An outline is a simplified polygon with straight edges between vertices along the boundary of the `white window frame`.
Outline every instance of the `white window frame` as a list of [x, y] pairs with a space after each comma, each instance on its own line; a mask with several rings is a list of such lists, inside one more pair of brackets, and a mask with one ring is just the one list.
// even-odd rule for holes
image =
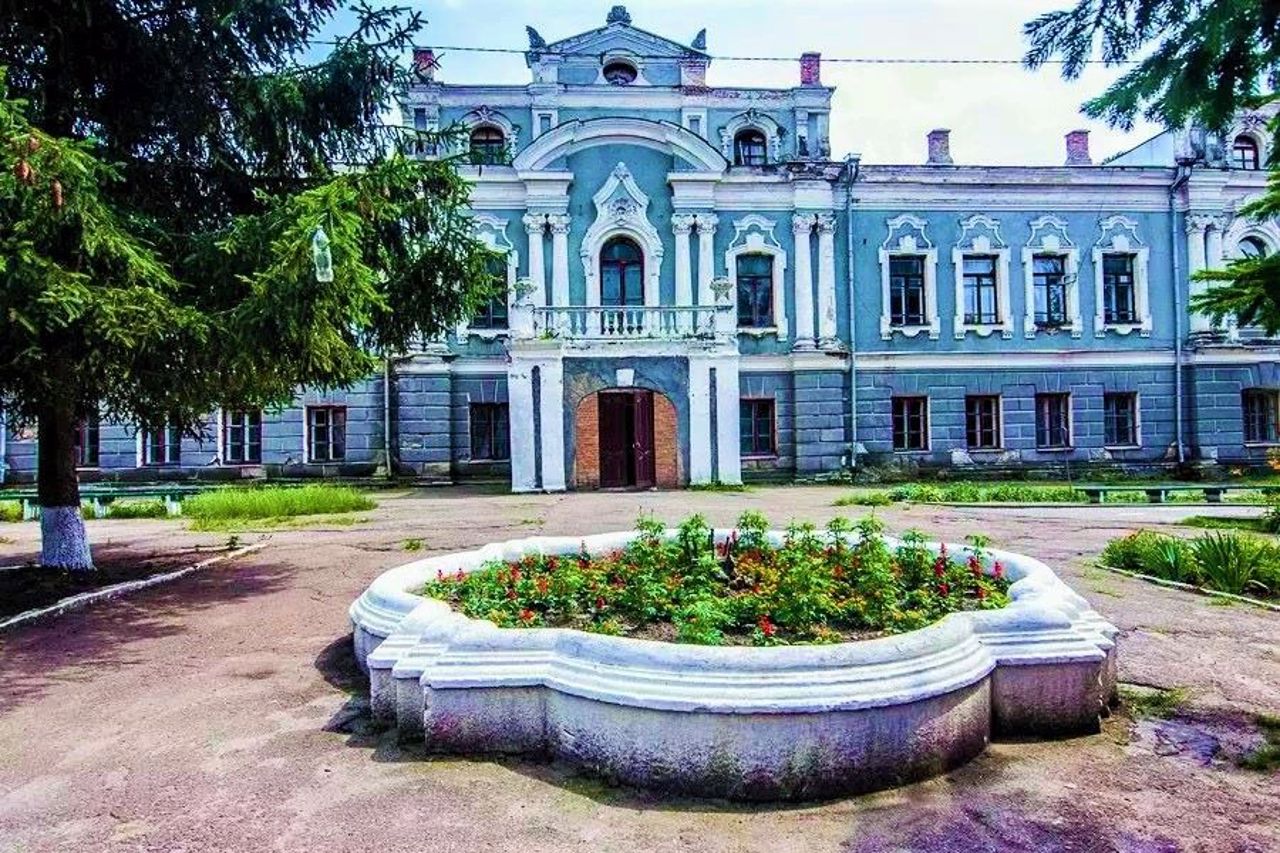
[[1280, 446], [1280, 441], [1256, 440], [1248, 440], [1245, 436], [1245, 412], [1243, 400], [1244, 393], [1250, 391], [1257, 391], [1265, 393], [1269, 396], [1274, 417], [1280, 425], [1280, 391], [1262, 386], [1248, 386], [1241, 389], [1241, 401], [1240, 405], [1242, 446], [1249, 447], [1266, 448]]
[[1083, 318], [1080, 306], [1079, 281], [1079, 249], [1069, 238], [1066, 221], [1052, 216], [1041, 216], [1030, 223], [1031, 235], [1022, 250], [1025, 307], [1024, 326], [1024, 338], [1035, 339], [1039, 331], [1035, 322], [1035, 290], [1034, 259], [1038, 256], [1057, 256], [1064, 258], [1064, 275], [1066, 290], [1068, 330], [1072, 339], [1080, 339], [1083, 335]]
[[[1104, 337], [1109, 333], [1128, 335], [1136, 332], [1142, 338], [1150, 337], [1153, 325], [1149, 297], [1149, 247], [1142, 242], [1137, 233], [1137, 222], [1119, 214], [1103, 219], [1100, 224], [1102, 235], [1093, 248], [1092, 255], [1095, 284], [1095, 300], [1094, 331], [1096, 337]], [[1107, 254], [1134, 255], [1135, 310], [1137, 323], [1106, 324], [1105, 309], [1104, 259]]]
[[[336, 465], [345, 464], [348, 454], [349, 447], [348, 440], [349, 434], [347, 428], [350, 422], [350, 407], [344, 403], [331, 403], [319, 402], [304, 404], [303, 409], [303, 443], [302, 454], [305, 464], [322, 465]], [[324, 409], [332, 411], [339, 409], [344, 411], [343, 427], [344, 431], [343, 447], [344, 451], [342, 458], [319, 461], [315, 460], [312, 455], [311, 436], [312, 431], [310, 414], [313, 409]], [[330, 445], [332, 445], [332, 419], [329, 424], [330, 432]]]
[[768, 165], [778, 164], [783, 160], [781, 148], [781, 126], [773, 117], [753, 107], [732, 117], [719, 131], [721, 152], [730, 165], [734, 164], [734, 149], [736, 136], [744, 130], [751, 129], [757, 130], [765, 137]]
[[[558, 109], [549, 109], [535, 108], [533, 112], [533, 127], [531, 137], [535, 139], [544, 134], [555, 130], [558, 125]], [[541, 129], [542, 119], [544, 118], [549, 119], [549, 127], [545, 131]]]
[[455, 331], [458, 341], [464, 343], [473, 335], [485, 340], [494, 340], [510, 336], [510, 320], [514, 307], [516, 283], [518, 277], [519, 255], [506, 232], [509, 220], [488, 214], [473, 214], [474, 234], [489, 250], [506, 254], [508, 329], [470, 329], [469, 318], [465, 318], [456, 325]]
[[[1014, 336], [1010, 281], [1010, 249], [1000, 236], [999, 221], [981, 213], [960, 221], [961, 233], [952, 252], [955, 300], [954, 323], [954, 338], [962, 341], [969, 332], [985, 338], [999, 332], [1002, 338], [1008, 340]], [[971, 256], [994, 256], [998, 313], [996, 323], [965, 323], [964, 282], [963, 270], [965, 259]]]
[[737, 294], [737, 259], [742, 254], [764, 254], [772, 257], [772, 305], [774, 324], [769, 327], [738, 327], [738, 333], [753, 336], [776, 335], [780, 341], [787, 337], [789, 327], [786, 312], [785, 278], [788, 255], [774, 234], [775, 222], [755, 213], [733, 222], [735, 233], [724, 255], [727, 276], [731, 283], [736, 316]]
[[[940, 316], [938, 310], [936, 269], [938, 257], [937, 249], [927, 237], [927, 220], [907, 213], [887, 220], [888, 235], [878, 251], [881, 271], [881, 303], [880, 334], [882, 340], [889, 341], [895, 333], [911, 338], [926, 332], [930, 340], [938, 340], [940, 336]], [[914, 256], [923, 258], [927, 323], [921, 325], [904, 326], [891, 324], [890, 260], [896, 256]]]
[[[238, 409], [234, 410], [219, 408], [217, 412], [217, 439], [216, 450], [219, 463], [226, 466], [242, 467], [247, 466], [255, 466], [263, 464], [264, 453], [263, 440], [265, 421], [265, 412], [260, 409]], [[259, 417], [258, 433], [259, 457], [258, 461], [228, 461], [227, 456], [227, 444], [228, 417], [235, 412], [241, 412], [246, 414], [257, 410]]]
[[[182, 463], [181, 456], [183, 435], [179, 430], [176, 443], [172, 445], [177, 447], [177, 459], [173, 461], [154, 462], [148, 458], [149, 446], [147, 439], [150, 428], [141, 425], [137, 430], [137, 468], [164, 468], [181, 467]], [[166, 438], [169, 430], [173, 428], [167, 419], [159, 428], [166, 432]], [[171, 446], [166, 442], [166, 447]]]
[[[1074, 393], [1069, 391], [1037, 391], [1032, 395], [1033, 421], [1033, 448], [1036, 452], [1045, 453], [1062, 453], [1074, 451], [1076, 447], [1074, 430], [1075, 420]], [[1067, 445], [1058, 447], [1041, 447], [1038, 443], [1038, 397], [1043, 396], [1056, 396], [1065, 396], [1067, 403]]]

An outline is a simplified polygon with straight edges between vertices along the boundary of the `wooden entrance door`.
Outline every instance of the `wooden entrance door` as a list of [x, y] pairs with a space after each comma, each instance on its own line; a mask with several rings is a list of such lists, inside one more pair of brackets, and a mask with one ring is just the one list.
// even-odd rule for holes
[[599, 396], [599, 425], [600, 487], [605, 488], [652, 488], [655, 484], [654, 426], [653, 421], [653, 392], [640, 390], [602, 392]]

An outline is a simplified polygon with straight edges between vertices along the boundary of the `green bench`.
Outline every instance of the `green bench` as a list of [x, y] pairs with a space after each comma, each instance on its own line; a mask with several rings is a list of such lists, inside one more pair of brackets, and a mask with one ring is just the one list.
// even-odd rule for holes
[[1273, 492], [1280, 488], [1275, 486], [1240, 484], [1140, 484], [1136, 485], [1103, 485], [1075, 486], [1076, 490], [1081, 492], [1087, 496], [1091, 504], [1101, 504], [1107, 493], [1132, 492], [1141, 492], [1145, 493], [1149, 503], [1157, 504], [1164, 503], [1169, 493], [1182, 492], [1202, 492], [1207, 503], [1221, 503], [1224, 494], [1229, 491], [1251, 490], [1256, 491]]
[[[181, 501], [183, 497], [209, 490], [209, 486], [186, 484], [131, 486], [121, 486], [85, 485], [80, 490], [81, 502], [89, 505], [95, 518], [105, 517], [110, 504], [119, 499], [160, 500], [164, 502], [169, 515], [173, 516], [181, 514]], [[15, 501], [20, 504], [24, 521], [39, 518], [38, 493], [34, 488], [18, 489], [0, 489], [0, 501]]]

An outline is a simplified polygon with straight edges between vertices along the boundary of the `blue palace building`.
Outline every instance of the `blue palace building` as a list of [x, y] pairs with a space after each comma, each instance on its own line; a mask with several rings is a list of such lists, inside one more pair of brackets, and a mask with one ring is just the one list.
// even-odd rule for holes
[[[709, 84], [705, 30], [688, 45], [639, 29], [621, 6], [598, 28], [551, 43], [529, 28], [528, 82], [454, 86], [442, 80], [430, 49], [415, 51], [416, 83], [403, 93], [402, 114], [419, 129], [461, 128], [455, 152], [465, 164], [476, 234], [503, 258], [493, 266], [508, 293], [448, 334], [392, 361], [387, 370], [346, 392], [303, 392], [281, 411], [215, 411], [203, 443], [170, 430], [104, 422], [83, 424], [79, 446], [83, 478], [119, 478], [397, 475], [440, 480], [508, 480], [514, 491], [661, 487], [823, 474], [883, 464], [985, 471], [1084, 465], [1259, 464], [1280, 441], [1280, 344], [1258, 329], [1214, 324], [1188, 308], [1196, 271], [1280, 248], [1280, 226], [1238, 217], [1239, 207], [1264, 189], [1268, 142], [1264, 116], [1244, 113], [1228, 135], [1173, 130], [1101, 163], [1092, 161], [1086, 131], [1067, 132], [1061, 167], [981, 166], [953, 163], [946, 129], [922, 139], [921, 163], [880, 164], [833, 156], [828, 138], [833, 90], [822, 82], [820, 54], [801, 55], [794, 86], [730, 89]], [[33, 435], [6, 430], [0, 468], [10, 482], [31, 479], [35, 468]]]

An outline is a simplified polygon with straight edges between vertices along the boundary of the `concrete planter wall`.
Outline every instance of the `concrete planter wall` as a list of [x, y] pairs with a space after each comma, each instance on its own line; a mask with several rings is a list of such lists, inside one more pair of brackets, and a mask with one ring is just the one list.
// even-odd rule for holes
[[673, 792], [754, 800], [820, 798], [887, 787], [943, 772], [980, 754], [992, 735], [1054, 735], [1094, 732], [1115, 689], [1115, 631], [1041, 561], [993, 550], [1012, 582], [1011, 604], [1002, 610], [958, 613], [918, 631], [857, 643], [769, 648], [692, 646], [589, 634], [569, 629], [505, 629], [455, 613], [448, 605], [409, 592], [443, 572], [470, 571], [493, 559], [514, 560], [528, 553], [606, 553], [628, 544], [633, 532], [575, 538], [528, 538], [418, 561], [387, 571], [350, 608], [357, 658], [369, 676], [374, 715], [409, 736], [423, 736], [432, 751], [538, 753], [561, 757], [614, 780]]

